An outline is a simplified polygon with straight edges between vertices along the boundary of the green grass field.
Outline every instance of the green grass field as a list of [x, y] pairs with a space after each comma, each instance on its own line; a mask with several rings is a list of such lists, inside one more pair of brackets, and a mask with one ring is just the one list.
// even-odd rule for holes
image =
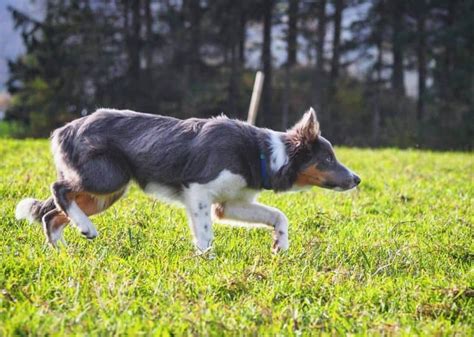
[[99, 231], [99, 238], [89, 243], [71, 226], [64, 233], [69, 246], [58, 251], [46, 245], [41, 226], [16, 221], [13, 216], [16, 203], [27, 195], [45, 199], [55, 175], [47, 141], [0, 141], [0, 336], [19, 335], [293, 335], [379, 335], [472, 336], [474, 332], [474, 155], [466, 153], [436, 153], [419, 151], [336, 149], [339, 159], [361, 175], [363, 181], [359, 190], [343, 194], [314, 188], [311, 192], [286, 194], [262, 193], [260, 200], [285, 212], [290, 221], [290, 251], [277, 255], [271, 255], [271, 235], [267, 230], [215, 226], [215, 260], [195, 257], [183, 209], [153, 201], [133, 186], [127, 196], [102, 215], [92, 218]]

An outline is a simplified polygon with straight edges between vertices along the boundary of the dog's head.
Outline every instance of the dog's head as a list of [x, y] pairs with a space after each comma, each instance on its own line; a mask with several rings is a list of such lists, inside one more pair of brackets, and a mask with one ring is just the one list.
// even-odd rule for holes
[[294, 127], [287, 132], [289, 142], [291, 143], [292, 155], [299, 164], [295, 182], [294, 184], [300, 187], [309, 186], [316, 186], [341, 191], [348, 190], [353, 188], [360, 184], [361, 180], [358, 176], [343, 165], [337, 160], [333, 149], [330, 142], [321, 136], [319, 125], [315, 111], [311, 108]]

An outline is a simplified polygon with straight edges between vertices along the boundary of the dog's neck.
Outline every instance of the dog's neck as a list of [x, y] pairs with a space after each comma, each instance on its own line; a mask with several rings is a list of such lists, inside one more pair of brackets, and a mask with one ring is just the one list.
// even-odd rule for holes
[[288, 179], [285, 176], [287, 167], [291, 164], [289, 159], [285, 136], [286, 137], [285, 133], [283, 133], [271, 130], [265, 130], [265, 136], [261, 138], [259, 146], [259, 156], [258, 160], [260, 169], [260, 185], [261, 189], [280, 191], [291, 188], [291, 183], [282, 180]]

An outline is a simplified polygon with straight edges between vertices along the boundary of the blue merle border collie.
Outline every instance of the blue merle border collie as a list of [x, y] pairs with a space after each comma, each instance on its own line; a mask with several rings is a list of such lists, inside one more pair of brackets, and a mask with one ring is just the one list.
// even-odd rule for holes
[[330, 143], [320, 135], [319, 124], [315, 113], [312, 107], [294, 127], [286, 132], [279, 132], [253, 126], [247, 123], [222, 116], [209, 119], [180, 119], [125, 110], [101, 109], [90, 115], [73, 121], [53, 132], [51, 140], [54, 160], [57, 171], [57, 181], [51, 185], [52, 196], [44, 201], [28, 198], [21, 201], [16, 208], [16, 218], [42, 222], [47, 241], [55, 247], [58, 241], [63, 241], [62, 233], [67, 223], [72, 222], [87, 239], [94, 239], [98, 232], [88, 217], [104, 211], [124, 195], [128, 185], [133, 178], [146, 193], [168, 201], [177, 201], [185, 206], [196, 248], [202, 252], [210, 249], [213, 239], [212, 220], [217, 218], [268, 225], [273, 229], [273, 251], [287, 250], [289, 246], [288, 221], [285, 215], [277, 209], [256, 203], [256, 195], [263, 189], [272, 190], [276, 192], [315, 186], [337, 190], [350, 190], [360, 183], [360, 178], [337, 161]]

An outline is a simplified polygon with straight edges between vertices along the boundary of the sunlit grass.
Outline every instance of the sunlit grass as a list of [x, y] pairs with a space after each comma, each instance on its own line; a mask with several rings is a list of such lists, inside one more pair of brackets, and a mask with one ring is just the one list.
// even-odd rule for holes
[[195, 257], [183, 209], [153, 201], [133, 186], [127, 196], [106, 213], [92, 218], [99, 231], [99, 237], [90, 243], [72, 228], [66, 230], [67, 248], [57, 251], [46, 246], [41, 227], [14, 220], [14, 207], [21, 198], [29, 196], [46, 199], [54, 174], [47, 141], [0, 141], [0, 335], [103, 335], [120, 334], [269, 335], [328, 334], [459, 335], [472, 336], [474, 321], [474, 226], [474, 159], [472, 154], [390, 150], [337, 149], [339, 159], [359, 174], [363, 181], [358, 191], [339, 193], [315, 189], [309, 192], [286, 194], [262, 193], [260, 200], [285, 212], [290, 221], [290, 251], [276, 256], [271, 254], [271, 234], [263, 229], [253, 230], [216, 225], [215, 260]]

